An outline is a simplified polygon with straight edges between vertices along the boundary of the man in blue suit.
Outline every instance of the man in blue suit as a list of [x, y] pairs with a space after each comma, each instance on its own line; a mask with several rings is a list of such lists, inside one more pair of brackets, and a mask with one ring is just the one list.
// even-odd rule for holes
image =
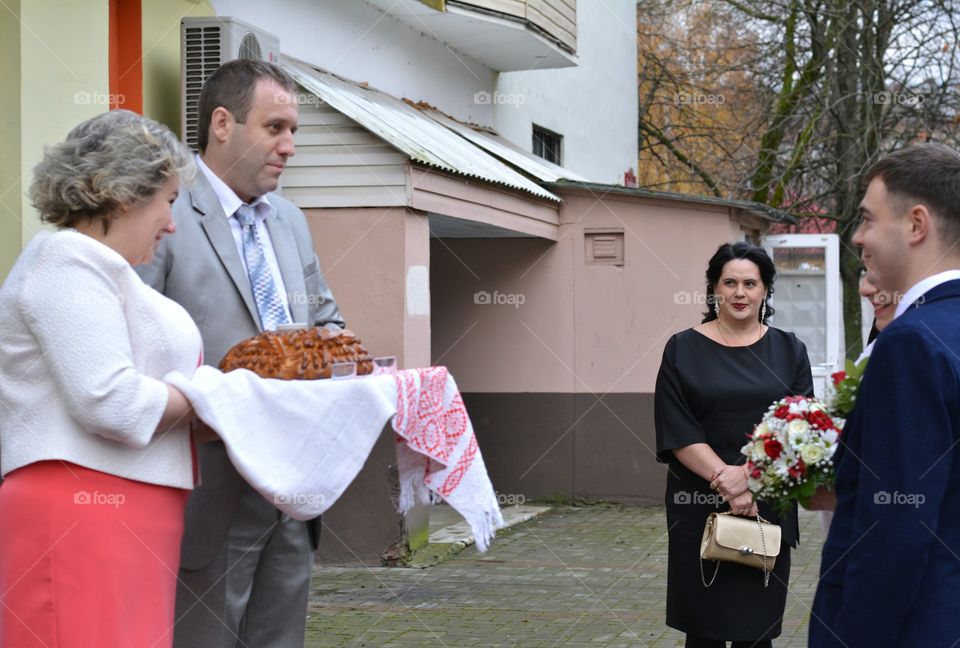
[[852, 241], [861, 248], [864, 266], [876, 275], [883, 288], [901, 297], [895, 320], [880, 334], [865, 373], [855, 408], [848, 420], [837, 456], [836, 513], [823, 549], [820, 577], [809, 628], [809, 646], [927, 647], [956, 645], [960, 640], [960, 269], [960, 153], [939, 144], [923, 144], [900, 150], [877, 162], [864, 177], [867, 189], [860, 206], [861, 221]]

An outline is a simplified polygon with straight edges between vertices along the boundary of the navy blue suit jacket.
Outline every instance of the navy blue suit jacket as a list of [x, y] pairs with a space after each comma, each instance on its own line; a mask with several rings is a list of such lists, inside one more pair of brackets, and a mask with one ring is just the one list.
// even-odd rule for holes
[[821, 572], [810, 623], [809, 645], [814, 647], [951, 646], [960, 640], [960, 280], [944, 283], [925, 294], [880, 334], [866, 370], [855, 408], [848, 419], [837, 458], [837, 508], [822, 554]]

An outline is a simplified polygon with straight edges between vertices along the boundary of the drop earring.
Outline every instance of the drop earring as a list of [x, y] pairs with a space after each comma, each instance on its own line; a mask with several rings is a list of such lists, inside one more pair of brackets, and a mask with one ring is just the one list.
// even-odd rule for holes
[[718, 321], [720, 317], [720, 310], [719, 303], [717, 299], [716, 295], [713, 295], [712, 303], [712, 307]]
[[766, 299], [764, 299], [762, 303], [761, 312], [760, 323], [763, 324], [766, 319], [766, 315], [767, 309]]

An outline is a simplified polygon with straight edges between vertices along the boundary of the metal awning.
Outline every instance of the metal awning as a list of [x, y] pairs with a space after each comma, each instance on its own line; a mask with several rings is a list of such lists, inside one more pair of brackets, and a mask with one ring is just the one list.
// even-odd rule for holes
[[456, 132], [401, 100], [381, 91], [346, 80], [291, 57], [281, 56], [281, 66], [305, 89], [315, 94], [334, 109], [342, 113], [407, 155], [414, 161], [453, 173], [517, 189], [551, 201], [560, 202], [560, 198], [534, 182]]
[[586, 179], [564, 168], [528, 152], [489, 130], [478, 127], [474, 127], [452, 119], [436, 110], [426, 110], [425, 113], [433, 119], [489, 152], [521, 169], [543, 182], [556, 182], [561, 180], [578, 181], [586, 182]]

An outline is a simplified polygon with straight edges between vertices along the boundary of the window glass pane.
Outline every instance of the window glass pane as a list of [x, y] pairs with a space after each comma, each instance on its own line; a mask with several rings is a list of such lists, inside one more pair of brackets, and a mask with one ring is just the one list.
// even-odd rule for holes
[[558, 134], [535, 125], [533, 127], [533, 153], [555, 164], [561, 164], [562, 142], [562, 136]]
[[773, 248], [773, 260], [779, 272], [786, 272], [815, 273], [822, 274], [826, 272], [826, 250], [822, 247], [811, 247], [801, 248]]
[[779, 328], [792, 332], [806, 345], [811, 365], [826, 363], [827, 322], [826, 309], [826, 250], [822, 247], [796, 248], [774, 247], [771, 253], [776, 267], [777, 275], [774, 287], [775, 292], [771, 304], [777, 310], [772, 323]]

